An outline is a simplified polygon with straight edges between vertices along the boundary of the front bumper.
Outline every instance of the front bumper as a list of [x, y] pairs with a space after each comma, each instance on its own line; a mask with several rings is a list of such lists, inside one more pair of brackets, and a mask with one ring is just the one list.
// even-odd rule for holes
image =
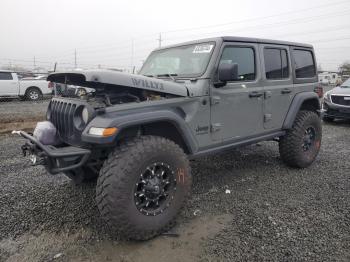
[[341, 106], [337, 106], [337, 105], [324, 102], [323, 104], [323, 108], [322, 113], [323, 111], [323, 117], [333, 118], [342, 119], [350, 119], [350, 107]]
[[80, 167], [85, 164], [91, 154], [91, 150], [71, 146], [57, 147], [50, 145], [44, 145], [33, 136], [23, 131], [20, 131], [19, 134], [28, 140], [22, 147], [22, 150], [24, 154], [28, 153], [35, 156], [40, 158], [43, 165], [45, 166], [49, 173], [54, 174], [71, 170], [76, 169]]

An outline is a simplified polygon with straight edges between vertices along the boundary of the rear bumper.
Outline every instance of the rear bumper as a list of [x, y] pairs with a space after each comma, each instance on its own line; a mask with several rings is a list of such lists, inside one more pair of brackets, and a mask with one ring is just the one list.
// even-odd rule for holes
[[323, 117], [333, 118], [342, 119], [350, 119], [350, 107], [338, 106], [324, 102], [323, 105]]
[[85, 164], [91, 154], [91, 150], [71, 146], [57, 147], [50, 145], [44, 145], [33, 136], [23, 131], [20, 131], [19, 134], [28, 140], [22, 147], [22, 150], [25, 156], [27, 152], [38, 157], [42, 160], [42, 164], [45, 166], [49, 173], [54, 174], [67, 171], [78, 168]]

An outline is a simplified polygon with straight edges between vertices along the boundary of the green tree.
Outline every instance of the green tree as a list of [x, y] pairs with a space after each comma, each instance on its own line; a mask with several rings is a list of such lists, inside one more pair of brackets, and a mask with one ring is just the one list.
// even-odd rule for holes
[[350, 72], [350, 62], [348, 61], [343, 63], [339, 66], [339, 70], [342, 74], [342, 72]]

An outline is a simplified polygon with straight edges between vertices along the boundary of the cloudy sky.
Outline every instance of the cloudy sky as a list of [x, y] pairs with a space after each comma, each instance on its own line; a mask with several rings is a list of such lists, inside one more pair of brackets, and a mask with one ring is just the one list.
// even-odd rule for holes
[[234, 1], [230, 0], [206, 1], [187, 1], [181, 0], [173, 1], [159, 0], [136, 1], [99, 0], [0, 0], [0, 30], [2, 34], [0, 45], [0, 66], [12, 64], [33, 68], [35, 59], [35, 65], [49, 68], [53, 67], [54, 62], [58, 62], [58, 68], [74, 68], [74, 54], [76, 49], [78, 67], [85, 68], [109, 67], [130, 69], [134, 66], [139, 67], [152, 49], [159, 46], [159, 35], [162, 39], [161, 45], [165, 45], [214, 36], [227, 35], [269, 38], [310, 43], [315, 46], [318, 62], [324, 70], [336, 70], [340, 63], [350, 59], [350, 0], [267, 0], [263, 1], [255, 0]]

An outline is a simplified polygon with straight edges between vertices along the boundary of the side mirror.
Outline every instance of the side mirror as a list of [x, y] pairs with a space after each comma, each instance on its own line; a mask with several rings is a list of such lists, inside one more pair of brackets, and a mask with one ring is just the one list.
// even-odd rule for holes
[[219, 81], [226, 83], [228, 81], [233, 81], [238, 79], [238, 64], [236, 63], [230, 64], [232, 63], [221, 63], [218, 68], [218, 75]]

